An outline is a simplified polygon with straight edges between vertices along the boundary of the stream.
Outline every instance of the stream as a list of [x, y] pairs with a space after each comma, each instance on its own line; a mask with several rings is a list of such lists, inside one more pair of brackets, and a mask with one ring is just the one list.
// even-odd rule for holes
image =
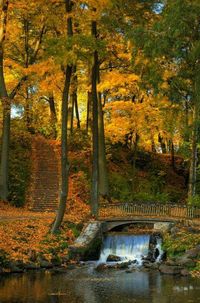
[[[151, 242], [149, 235], [142, 235], [108, 234], [104, 239], [99, 260], [97, 261], [83, 263], [79, 265], [72, 265], [70, 269], [60, 272], [53, 270], [47, 271], [29, 272], [21, 274], [15, 274], [4, 276], [0, 276], [0, 303], [130, 303], [191, 303], [196, 303], [200, 302], [200, 280], [189, 277], [163, 275], [156, 271], [151, 271], [140, 267], [143, 257], [147, 256], [150, 250]], [[120, 257], [120, 262], [126, 261], [133, 262], [137, 265], [130, 272], [125, 269], [117, 269], [113, 267], [98, 271], [96, 269], [99, 264], [105, 263], [109, 255], [115, 255]], [[160, 239], [157, 239], [154, 246], [161, 254], [162, 252]], [[159, 256], [155, 259], [155, 263], [159, 261]], [[110, 262], [115, 264], [117, 262]]]
[[61, 274], [54, 274], [46, 272], [39, 272], [22, 274], [18, 274], [0, 278], [0, 302], [3, 303], [90, 303], [145, 303], [182, 303], [186, 302], [191, 303], [196, 303], [200, 302], [200, 281], [196, 279], [190, 278], [162, 275], [157, 272], [148, 272], [136, 271], [132, 273], [127, 273], [126, 271], [110, 269], [100, 273], [95, 271], [94, 265], [90, 264], [73, 269]]

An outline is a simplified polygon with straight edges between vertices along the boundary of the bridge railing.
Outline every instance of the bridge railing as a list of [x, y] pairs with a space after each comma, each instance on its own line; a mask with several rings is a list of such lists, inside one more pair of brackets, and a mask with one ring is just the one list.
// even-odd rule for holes
[[155, 217], [176, 218], [191, 219], [200, 218], [200, 208], [192, 206], [186, 206], [170, 204], [161, 204], [153, 203], [149, 204], [145, 203], [128, 202], [126, 203], [119, 203], [101, 204], [99, 208], [99, 218], [103, 218], [116, 217], [120, 218], [127, 217], [138, 216]]

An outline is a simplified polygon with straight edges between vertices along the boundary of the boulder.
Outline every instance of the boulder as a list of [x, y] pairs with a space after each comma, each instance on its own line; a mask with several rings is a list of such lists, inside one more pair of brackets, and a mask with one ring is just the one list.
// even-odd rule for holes
[[144, 262], [143, 265], [144, 267], [150, 269], [154, 269], [154, 270], [159, 268], [159, 264], [154, 262], [155, 263], [149, 262]]
[[23, 269], [18, 267], [14, 265], [11, 267], [10, 268], [10, 272], [13, 273], [22, 273], [25, 271]]
[[46, 269], [48, 269], [53, 267], [53, 264], [50, 262], [46, 260], [40, 260], [40, 267]]
[[130, 262], [124, 262], [117, 265], [118, 270], [119, 269], [128, 269], [128, 268], [130, 264]]
[[189, 268], [190, 267], [194, 267], [196, 266], [196, 262], [189, 258], [187, 258], [184, 254], [183, 256], [176, 258], [175, 263], [178, 265]]
[[197, 248], [191, 249], [186, 251], [184, 255], [188, 257], [189, 258], [194, 259], [192, 258], [197, 258], [198, 256], [199, 254], [200, 256], [200, 246], [195, 247]]
[[102, 264], [98, 264], [96, 268], [94, 269], [99, 272], [103, 271], [108, 268], [106, 264], [104, 263], [100, 263]]
[[181, 271], [181, 275], [184, 276], [189, 276], [190, 274], [188, 270], [186, 269], [182, 269]]
[[11, 261], [9, 262], [8, 263], [3, 270], [3, 272], [8, 273], [21, 273], [25, 270], [23, 268], [18, 266], [18, 262]]
[[30, 263], [25, 263], [24, 266], [25, 269], [28, 270], [37, 270], [41, 267], [40, 266], [32, 262], [28, 262]]
[[121, 258], [119, 256], [113, 255], [109, 255], [107, 258], [106, 262], [117, 262], [121, 261]]
[[160, 272], [164, 274], [175, 275], [181, 274], [181, 272], [183, 269], [183, 267], [179, 266], [171, 266], [164, 264], [160, 265], [159, 268]]
[[60, 259], [55, 257], [51, 259], [51, 262], [53, 266], [58, 266], [56, 267], [61, 266], [61, 262], [62, 263]]

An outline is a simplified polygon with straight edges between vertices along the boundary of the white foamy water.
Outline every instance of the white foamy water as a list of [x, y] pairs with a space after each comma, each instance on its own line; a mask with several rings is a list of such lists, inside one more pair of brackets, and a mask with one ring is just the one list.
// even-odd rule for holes
[[114, 255], [120, 257], [122, 262], [127, 261], [131, 261], [136, 260], [138, 264], [142, 264], [142, 258], [147, 256], [148, 255], [149, 245], [150, 236], [148, 235], [122, 235], [116, 234], [118, 235], [107, 235], [104, 240], [103, 245], [100, 256], [99, 263], [106, 263], [107, 259], [109, 255]]

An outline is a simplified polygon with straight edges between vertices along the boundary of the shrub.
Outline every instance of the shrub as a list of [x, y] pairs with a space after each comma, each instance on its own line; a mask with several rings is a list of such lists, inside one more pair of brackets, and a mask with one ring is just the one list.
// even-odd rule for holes
[[193, 206], [195, 206], [200, 207], [200, 195], [196, 195], [196, 196], [188, 198], [188, 205]]
[[9, 173], [9, 200], [12, 205], [19, 207], [24, 205], [25, 201], [26, 190], [28, 185], [30, 174], [30, 165], [31, 143], [31, 135], [28, 133], [20, 131], [22, 132], [16, 132], [12, 135], [11, 140], [10, 146]]
[[109, 177], [110, 190], [110, 194], [111, 198], [113, 198], [123, 202], [132, 200], [131, 185], [127, 178], [122, 175], [121, 175], [118, 173], [111, 173]]

